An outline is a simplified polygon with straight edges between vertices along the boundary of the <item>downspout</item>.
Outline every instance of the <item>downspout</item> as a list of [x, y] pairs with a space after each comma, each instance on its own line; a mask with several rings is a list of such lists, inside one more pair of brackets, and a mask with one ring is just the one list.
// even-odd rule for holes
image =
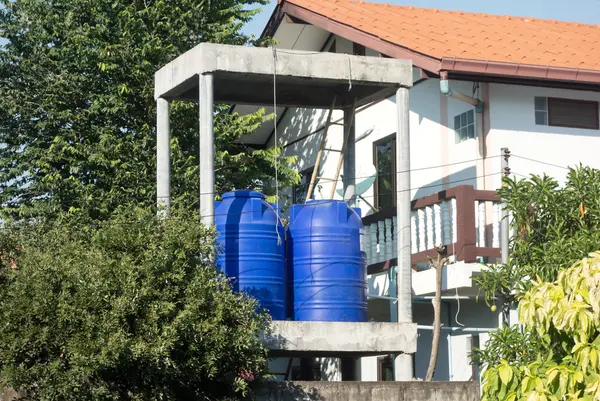
[[478, 142], [479, 154], [477, 165], [477, 175], [478, 181], [476, 186], [480, 189], [485, 189], [485, 152], [483, 122], [483, 111], [484, 103], [479, 99], [452, 90], [448, 78], [448, 72], [442, 71], [440, 74], [440, 89], [441, 93], [448, 97], [450, 97], [469, 104], [475, 107], [476, 119], [476, 137]]

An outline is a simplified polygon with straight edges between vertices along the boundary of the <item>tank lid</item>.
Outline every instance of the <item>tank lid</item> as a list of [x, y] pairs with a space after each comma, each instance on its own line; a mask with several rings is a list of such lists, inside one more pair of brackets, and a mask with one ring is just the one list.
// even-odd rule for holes
[[233, 191], [225, 193], [222, 196], [223, 199], [230, 198], [256, 198], [265, 199], [265, 195], [262, 194], [256, 191], [248, 190], [235, 190], [237, 191]]

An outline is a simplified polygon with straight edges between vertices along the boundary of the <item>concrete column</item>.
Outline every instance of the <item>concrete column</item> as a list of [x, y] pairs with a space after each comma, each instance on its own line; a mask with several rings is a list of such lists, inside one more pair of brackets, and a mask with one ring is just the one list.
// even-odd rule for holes
[[200, 193], [199, 197], [200, 207], [200, 213], [202, 221], [205, 225], [210, 225], [214, 224], [214, 142], [213, 117], [213, 109], [214, 105], [213, 96], [213, 78], [212, 74], [207, 74], [199, 76], [199, 151]]
[[355, 131], [356, 124], [355, 123], [355, 118], [351, 118], [354, 111], [351, 107], [344, 109], [344, 129], [347, 130], [349, 126], [350, 128], [347, 141], [346, 151], [344, 155], [343, 176], [344, 200], [348, 202], [350, 206], [355, 206], [356, 192], [355, 186], [356, 182], [356, 167], [355, 146], [356, 142]]
[[[412, 275], [411, 252], [411, 235], [410, 218], [411, 214], [410, 147], [409, 114], [409, 88], [400, 87], [396, 94], [397, 120], [396, 161], [397, 191], [396, 195], [397, 217], [396, 238], [398, 242], [397, 251], [398, 268], [397, 266], [397, 288], [396, 293], [398, 298], [397, 307], [398, 322], [412, 322]], [[396, 381], [409, 381], [413, 379], [413, 373], [412, 354], [400, 354], [395, 357], [394, 368]]]
[[169, 103], [166, 99], [158, 98], [156, 102], [157, 104], [157, 160], [157, 207], [170, 207], [170, 130]]

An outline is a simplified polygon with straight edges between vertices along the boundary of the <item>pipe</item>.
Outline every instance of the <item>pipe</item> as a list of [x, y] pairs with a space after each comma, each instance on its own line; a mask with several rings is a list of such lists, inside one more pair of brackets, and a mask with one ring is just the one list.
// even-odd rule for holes
[[462, 94], [463, 93], [453, 91], [450, 87], [450, 85], [447, 72], [440, 72], [440, 89], [441, 93], [445, 95], [467, 103], [472, 105], [476, 107], [476, 113], [483, 113], [483, 103], [478, 99]]
[[[453, 300], [460, 299], [466, 300], [475, 299], [475, 297], [465, 296], [442, 296], [441, 299], [444, 300], [449, 301]], [[396, 303], [398, 299], [396, 297], [388, 296], [384, 296], [373, 294], [367, 294], [368, 298], [383, 299], [393, 301]], [[429, 301], [434, 299], [434, 296], [413, 296], [412, 299], [414, 301]], [[432, 302], [427, 302], [425, 303], [429, 304]]]
[[[487, 328], [465, 327], [454, 326], [450, 327], [442, 326], [441, 329], [447, 331], [453, 332], [474, 333], [486, 333], [493, 332], [497, 331], [497, 328]], [[430, 325], [417, 325], [417, 330], [425, 330], [432, 331], [434, 326]]]
[[477, 173], [478, 179], [477, 186], [481, 189], [485, 189], [485, 151], [483, 123], [483, 102], [478, 99], [452, 90], [448, 78], [448, 72], [443, 70], [440, 74], [440, 89], [441, 93], [447, 96], [469, 104], [475, 106], [476, 118], [476, 122], [475, 126], [476, 130], [476, 136], [479, 147], [480, 159], [477, 163]]

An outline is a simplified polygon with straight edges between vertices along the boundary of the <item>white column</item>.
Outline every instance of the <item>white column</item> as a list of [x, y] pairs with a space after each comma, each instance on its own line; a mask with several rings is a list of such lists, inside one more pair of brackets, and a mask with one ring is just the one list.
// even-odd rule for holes
[[442, 233], [442, 225], [441, 210], [441, 206], [438, 202], [438, 204], [434, 204], [433, 209], [434, 207], [434, 221], [435, 241], [434, 246], [441, 245], [444, 243]]
[[170, 207], [170, 129], [169, 102], [165, 99], [159, 97], [156, 101], [157, 107], [157, 193], [157, 207]]
[[[409, 118], [409, 89], [402, 87], [397, 90], [396, 97], [397, 124], [396, 161], [397, 191], [396, 195], [397, 215], [396, 239], [398, 243], [397, 292], [398, 299], [397, 308], [399, 322], [412, 322], [412, 275], [411, 252], [411, 218], [410, 141]], [[413, 370], [412, 355], [408, 354], [395, 355], [394, 366], [394, 377], [396, 381], [412, 381], [414, 377]]]
[[206, 225], [210, 225], [214, 224], [214, 144], [213, 117], [213, 76], [210, 74], [199, 76], [199, 146], [200, 198], [200, 213], [202, 222]]
[[412, 210], [411, 215], [411, 245], [412, 253], [416, 253], [419, 252], [418, 241], [418, 227], [417, 212]]
[[355, 122], [353, 116], [354, 111], [351, 106], [350, 108], [344, 108], [344, 136], [346, 130], [349, 130], [345, 154], [344, 153], [343, 176], [343, 186], [344, 190], [343, 195], [344, 200], [351, 206], [355, 205], [356, 194], [355, 185], [356, 181], [355, 142]]
[[426, 224], [425, 215], [425, 209], [417, 209], [418, 221], [418, 230], [419, 248], [419, 252], [427, 250]]

